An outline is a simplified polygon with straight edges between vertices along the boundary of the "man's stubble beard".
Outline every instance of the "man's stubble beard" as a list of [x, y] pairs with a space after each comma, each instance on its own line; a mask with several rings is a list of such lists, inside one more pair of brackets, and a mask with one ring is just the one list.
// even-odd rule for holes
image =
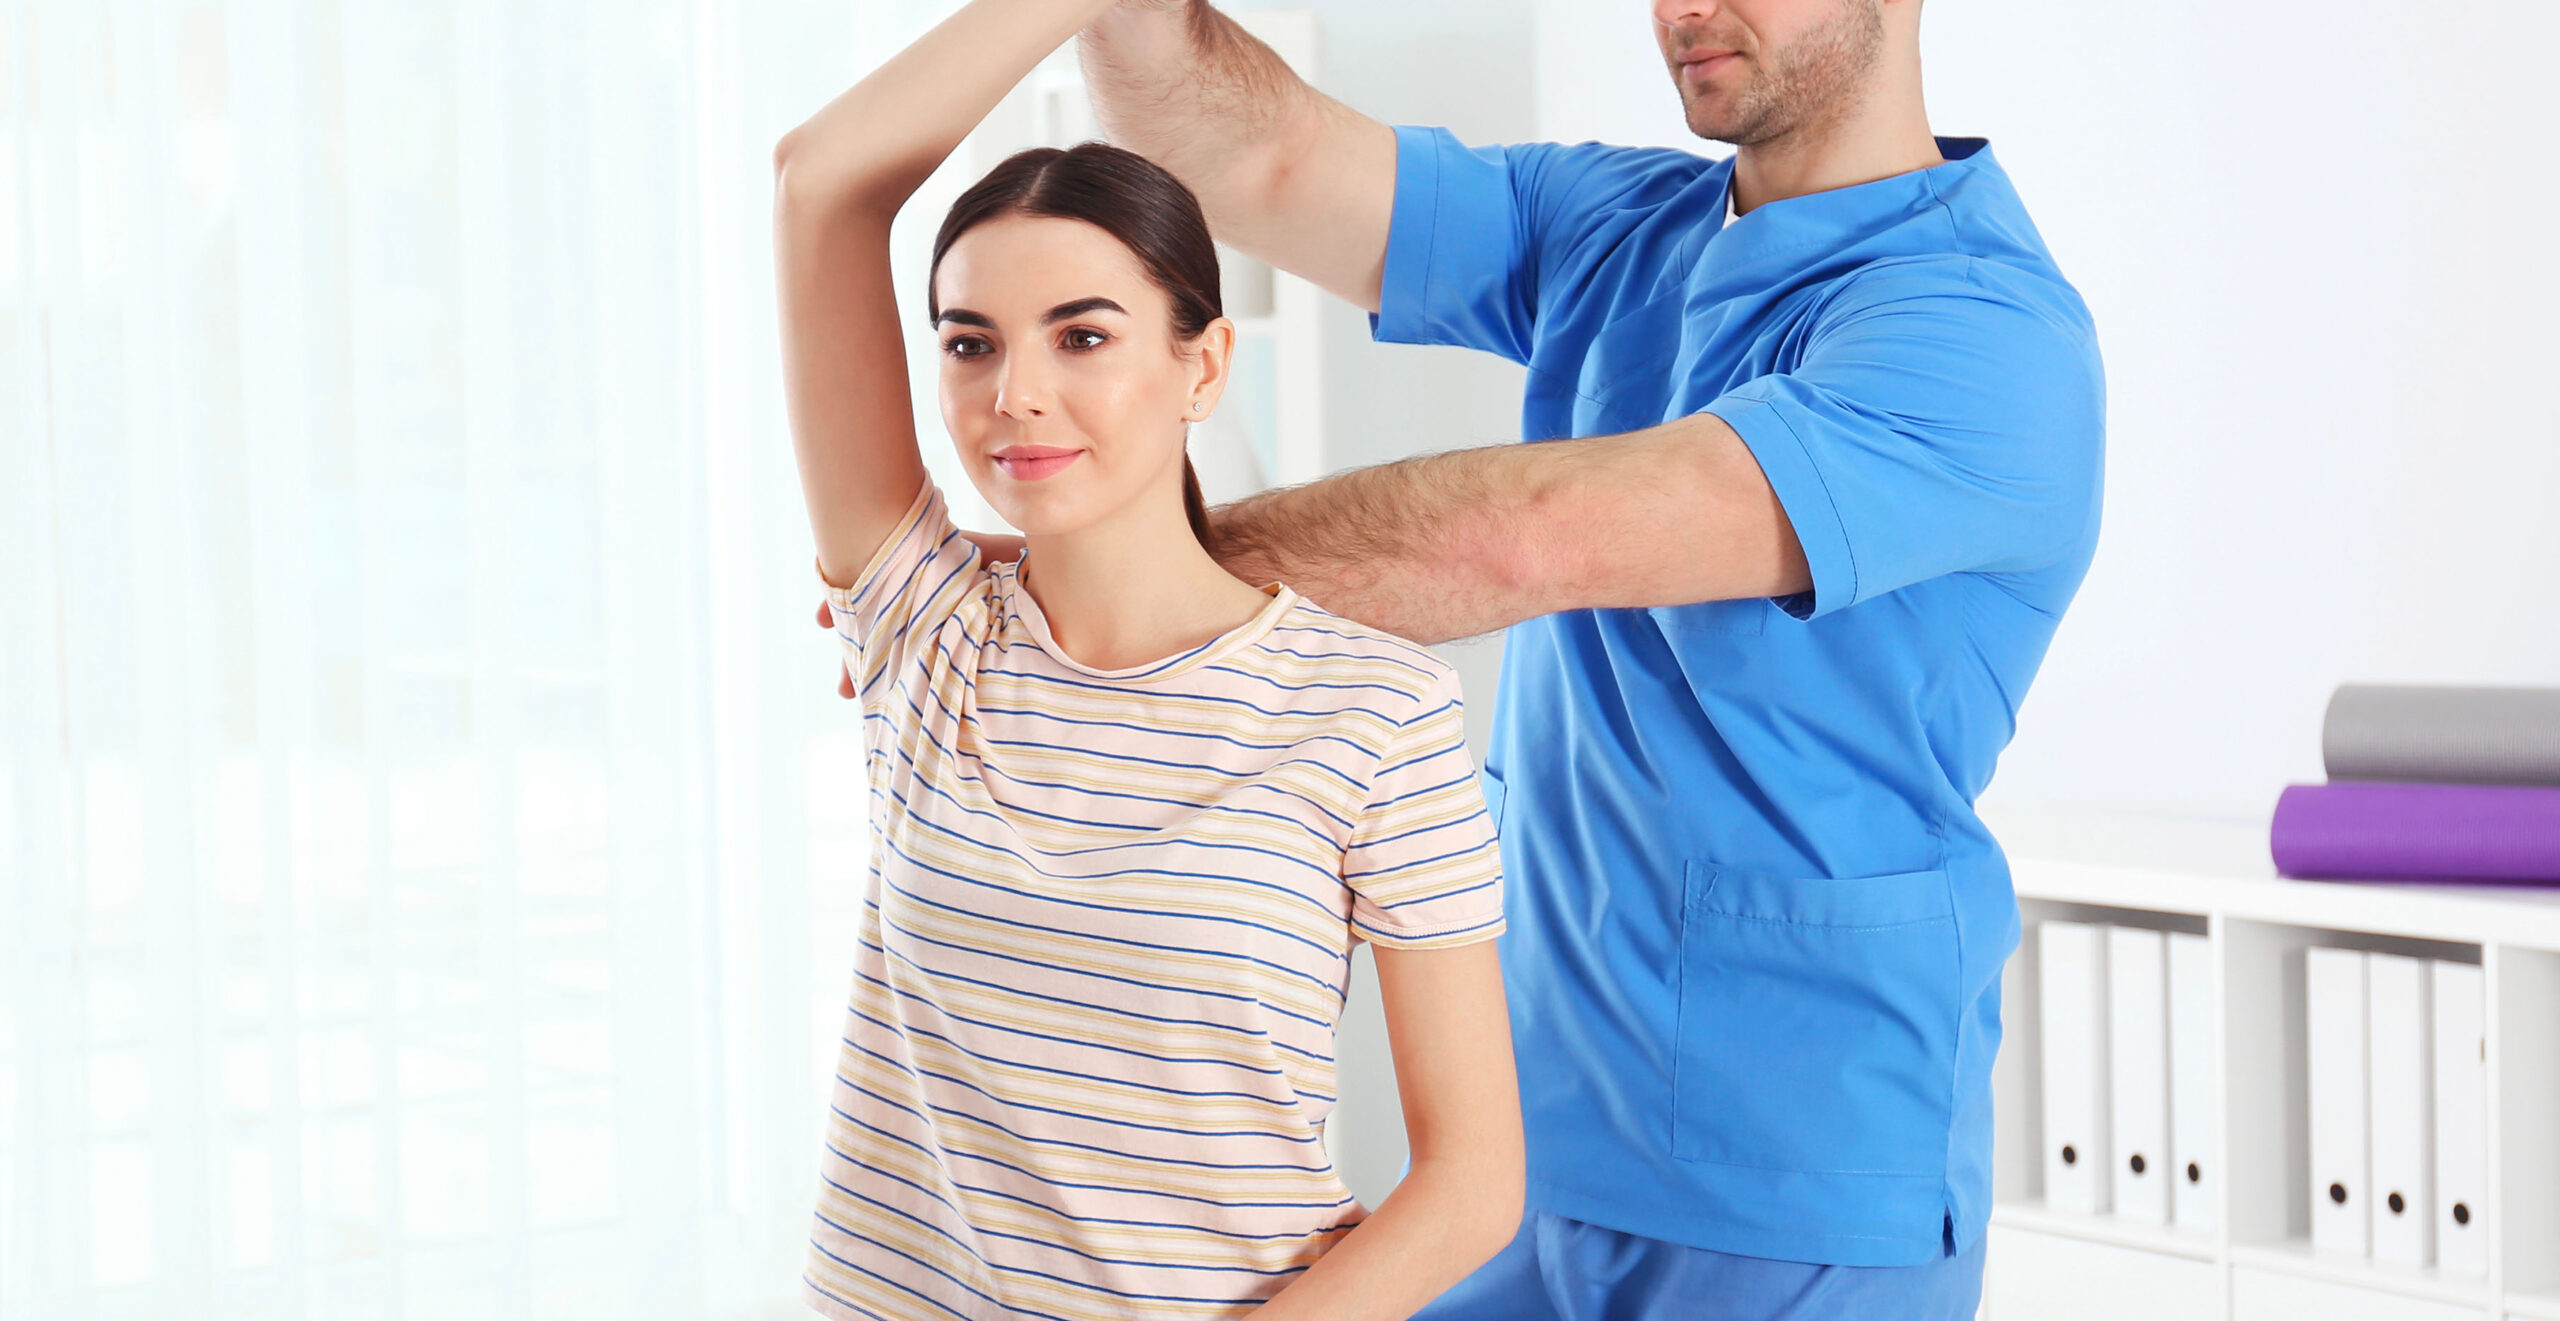
[[1879, 0], [1843, 0], [1839, 13], [1780, 50], [1746, 57], [1755, 74], [1716, 114], [1713, 93], [1691, 94], [1681, 86], [1688, 126], [1699, 136], [1741, 147], [1760, 147], [1809, 130], [1818, 130], [1847, 117], [1865, 93], [1867, 81], [1880, 56], [1885, 35]]

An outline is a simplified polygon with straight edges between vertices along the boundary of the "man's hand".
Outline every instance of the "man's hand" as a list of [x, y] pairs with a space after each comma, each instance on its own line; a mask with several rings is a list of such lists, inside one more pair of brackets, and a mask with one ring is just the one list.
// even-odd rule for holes
[[[1025, 544], [1020, 535], [966, 532], [964, 536], [978, 548], [980, 568], [992, 563], [1016, 560], [1021, 557]], [[840, 663], [837, 690], [841, 698], [854, 699], [858, 695], [850, 671]], [[819, 627], [832, 631], [835, 626], [831, 609], [823, 598], [817, 606], [815, 618]]]
[[[840, 660], [837, 690], [840, 698], [853, 699], [857, 694], [848, 665]], [[816, 608], [816, 621], [821, 628], [833, 631], [834, 623], [830, 606], [823, 598]]]

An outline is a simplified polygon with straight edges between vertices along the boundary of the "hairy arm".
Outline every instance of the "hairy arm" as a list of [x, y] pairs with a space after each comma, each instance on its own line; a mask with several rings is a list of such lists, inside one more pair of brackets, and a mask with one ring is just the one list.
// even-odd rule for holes
[[1393, 129], [1313, 89], [1266, 45], [1203, 0], [1126, 0], [1087, 27], [1077, 46], [1098, 119], [1109, 141], [1144, 155], [1174, 174], [1197, 195], [1219, 239], [1369, 310], [1377, 310], [1394, 194], [1396, 147]]
[[1503, 1248], [1518, 1228], [1524, 1194], [1524, 1159], [1515, 1070], [1496, 945], [1489, 940], [1451, 949], [1374, 949], [1411, 1154], [1411, 1169], [1373, 1214], [1255, 1315], [1268, 1321], [1398, 1321], [1423, 1306]]
[[1329, 610], [1427, 644], [1471, 636], [1565, 609], [1664, 606], [1806, 591], [1813, 583], [1802, 549], [1773, 490], [1740, 436], [1717, 416], [1700, 413], [1628, 434], [1467, 449], [1401, 460], [1251, 497], [1213, 511], [1214, 554], [1246, 582], [1284, 581]]

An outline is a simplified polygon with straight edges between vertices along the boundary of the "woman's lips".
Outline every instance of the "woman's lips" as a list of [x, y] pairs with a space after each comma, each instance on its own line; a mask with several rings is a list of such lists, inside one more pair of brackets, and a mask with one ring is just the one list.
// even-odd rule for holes
[[1034, 481], [1044, 479], [1063, 470], [1083, 454], [1082, 450], [1035, 446], [1016, 446], [995, 452], [991, 457], [1001, 473], [1016, 479]]

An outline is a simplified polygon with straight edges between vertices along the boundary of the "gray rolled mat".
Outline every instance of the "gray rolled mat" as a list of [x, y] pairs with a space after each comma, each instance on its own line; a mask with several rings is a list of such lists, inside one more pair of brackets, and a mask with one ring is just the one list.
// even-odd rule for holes
[[2349, 684], [2335, 690], [2322, 727], [2324, 759], [2329, 778], [2539, 785], [2560, 785], [2560, 689], [2373, 685]]

